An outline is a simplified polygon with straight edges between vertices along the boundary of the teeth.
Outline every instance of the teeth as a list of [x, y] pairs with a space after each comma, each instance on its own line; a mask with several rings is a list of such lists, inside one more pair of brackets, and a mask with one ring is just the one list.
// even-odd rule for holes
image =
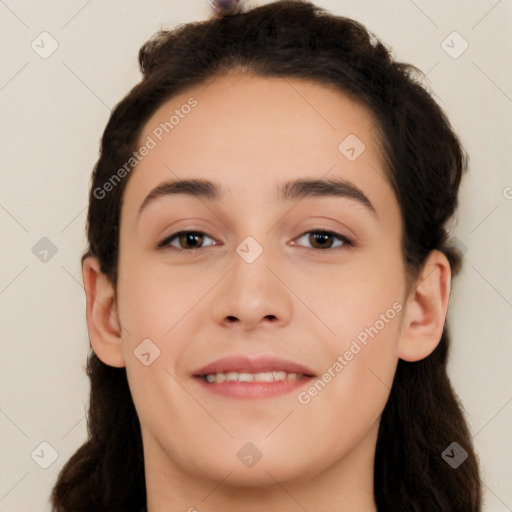
[[273, 374], [272, 372], [268, 372], [266, 373], [259, 373], [255, 374], [255, 378], [254, 380], [258, 382], [273, 382], [274, 378], [273, 379]]
[[280, 372], [273, 372], [273, 375], [274, 381], [282, 381], [286, 380], [286, 372], [282, 371], [278, 371]]
[[305, 376], [303, 374], [289, 373], [289, 374], [284, 371], [273, 371], [275, 372], [249, 373], [241, 373], [235, 372], [211, 374], [202, 377], [209, 383], [221, 383], [225, 381], [230, 382], [264, 382], [287, 381], [296, 381], [301, 379]]

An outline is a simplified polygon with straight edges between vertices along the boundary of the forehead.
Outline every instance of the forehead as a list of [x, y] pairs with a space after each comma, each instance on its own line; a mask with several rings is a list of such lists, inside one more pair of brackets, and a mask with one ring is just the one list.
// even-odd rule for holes
[[[386, 186], [378, 142], [378, 128], [374, 119], [367, 109], [337, 89], [313, 81], [290, 78], [263, 77], [246, 73], [231, 72], [206, 83], [189, 89], [165, 102], [146, 123], [140, 135], [138, 147], [145, 145], [152, 147], [134, 168], [125, 192], [124, 205], [129, 205], [132, 213], [142, 202], [151, 189], [163, 181], [178, 178], [204, 178], [220, 183], [224, 191], [243, 202], [262, 200], [270, 201], [277, 183], [300, 177], [342, 177], [369, 189]], [[241, 197], [241, 189], [251, 192], [245, 197]]]
[[[233, 142], [240, 141], [242, 135], [250, 135], [250, 141], [256, 145], [259, 139], [264, 142], [278, 130], [281, 138], [308, 136], [312, 143], [318, 139], [336, 133], [338, 138], [348, 128], [358, 132], [361, 138], [379, 130], [371, 112], [347, 94], [333, 87], [310, 80], [280, 77], [265, 77], [244, 72], [232, 71], [191, 88], [166, 101], [146, 123], [142, 131], [139, 142], [143, 142], [147, 136], [164, 137], [166, 143], [178, 145], [181, 139], [180, 135], [190, 135], [186, 129], [199, 129], [196, 136], [208, 134], [201, 142], [201, 148], [206, 149], [209, 142], [222, 149], [228, 149]], [[232, 132], [235, 127], [239, 132]]]

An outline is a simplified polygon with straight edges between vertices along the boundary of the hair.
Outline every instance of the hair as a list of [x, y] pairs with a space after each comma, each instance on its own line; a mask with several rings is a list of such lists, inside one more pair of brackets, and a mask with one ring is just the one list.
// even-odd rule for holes
[[[450, 243], [447, 225], [457, 209], [459, 184], [467, 166], [467, 155], [441, 108], [421, 81], [422, 75], [414, 66], [394, 60], [390, 51], [359, 22], [332, 14], [306, 1], [284, 0], [235, 14], [177, 26], [172, 30], [160, 30], [140, 48], [139, 59], [142, 80], [114, 107], [102, 137], [99, 158], [93, 170], [87, 224], [88, 248], [81, 260], [93, 255], [116, 290], [121, 204], [129, 174], [103, 200], [93, 191], [107, 182], [137, 148], [141, 131], [154, 112], [173, 96], [231, 71], [249, 72], [264, 77], [305, 79], [336, 88], [365, 106], [377, 122], [386, 175], [401, 209], [403, 262], [407, 277], [417, 277], [432, 250], [444, 252], [455, 276], [461, 266], [462, 256]], [[414, 512], [480, 512], [481, 486], [478, 462], [460, 401], [451, 386], [447, 373], [449, 337], [446, 323], [438, 346], [428, 357], [416, 362], [399, 361], [390, 394], [380, 420], [374, 464], [374, 498], [379, 512], [409, 511]], [[140, 424], [129, 389], [125, 368], [114, 368], [102, 363], [91, 349], [86, 365], [91, 384], [87, 423], [88, 439], [63, 467], [50, 496], [54, 512], [139, 512], [146, 507], [144, 463]], [[468, 458], [455, 470], [442, 457], [443, 450], [456, 441], [468, 454]]]

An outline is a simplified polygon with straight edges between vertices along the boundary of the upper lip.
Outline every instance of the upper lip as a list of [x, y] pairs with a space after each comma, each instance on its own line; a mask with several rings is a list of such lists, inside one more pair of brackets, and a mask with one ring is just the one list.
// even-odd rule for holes
[[252, 357], [247, 355], [232, 355], [215, 360], [194, 372], [194, 376], [199, 376], [211, 374], [235, 372], [242, 373], [260, 373], [276, 371], [284, 371], [287, 373], [295, 373], [310, 376], [314, 376], [313, 371], [307, 367], [298, 363], [292, 361], [269, 355], [265, 355]]

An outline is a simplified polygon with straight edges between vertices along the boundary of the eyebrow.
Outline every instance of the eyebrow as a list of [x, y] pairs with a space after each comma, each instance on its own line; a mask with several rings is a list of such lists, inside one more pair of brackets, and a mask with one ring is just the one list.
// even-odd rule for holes
[[[276, 186], [276, 200], [287, 201], [301, 199], [305, 197], [341, 197], [351, 199], [359, 203], [375, 216], [379, 217], [373, 205], [366, 195], [356, 186], [348, 181], [334, 178], [320, 179], [301, 178]], [[151, 203], [163, 197], [178, 195], [185, 195], [219, 202], [224, 196], [221, 186], [211, 181], [204, 179], [180, 179], [162, 183], [150, 191], [140, 206], [138, 216]]]

